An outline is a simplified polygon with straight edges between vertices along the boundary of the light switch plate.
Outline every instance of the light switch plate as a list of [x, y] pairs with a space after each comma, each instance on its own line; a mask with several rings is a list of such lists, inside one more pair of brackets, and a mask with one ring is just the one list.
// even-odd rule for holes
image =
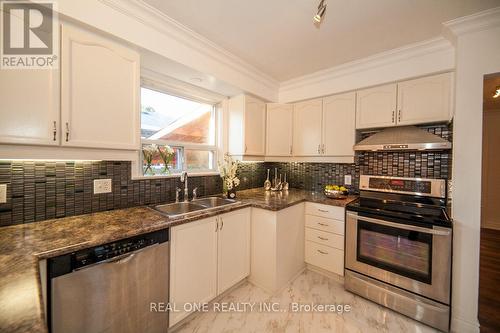
[[351, 185], [352, 183], [352, 176], [350, 175], [345, 175], [344, 178], [344, 184], [347, 185]]
[[111, 193], [112, 191], [112, 180], [110, 179], [97, 179], [95, 180], [94, 181], [94, 194]]
[[6, 203], [7, 201], [7, 184], [0, 184], [0, 203]]

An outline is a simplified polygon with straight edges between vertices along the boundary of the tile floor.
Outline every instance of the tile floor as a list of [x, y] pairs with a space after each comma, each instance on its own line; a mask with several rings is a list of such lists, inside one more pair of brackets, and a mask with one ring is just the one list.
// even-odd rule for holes
[[[194, 332], [199, 333], [206, 332], [227, 333], [234, 332], [242, 333], [251, 332], [288, 333], [301, 332], [305, 333], [338, 332], [346, 333], [355, 332], [406, 332], [423, 333], [438, 332], [433, 329], [355, 295], [345, 291], [342, 284], [332, 279], [308, 270], [299, 276], [283, 291], [279, 295], [273, 296], [253, 285], [246, 282], [223, 297], [217, 303], [256, 303], [253, 311], [239, 312], [225, 312], [211, 311], [194, 315], [192, 319], [182, 325], [176, 332], [189, 333]], [[351, 311], [342, 314], [314, 312], [289, 312], [293, 303], [306, 304], [345, 304], [351, 306]], [[279, 303], [280, 312], [263, 312], [259, 311], [260, 302]]]

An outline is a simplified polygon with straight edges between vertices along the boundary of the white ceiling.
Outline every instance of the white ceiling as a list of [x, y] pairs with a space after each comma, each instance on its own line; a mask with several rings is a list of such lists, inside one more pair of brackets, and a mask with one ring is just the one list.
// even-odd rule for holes
[[328, 8], [323, 22], [319, 29], [314, 25], [312, 19], [319, 0], [143, 0], [167, 15], [219, 45], [279, 81], [283, 81], [401, 46], [439, 36], [442, 28], [441, 23], [458, 17], [495, 7], [500, 6], [500, 0], [327, 0]]

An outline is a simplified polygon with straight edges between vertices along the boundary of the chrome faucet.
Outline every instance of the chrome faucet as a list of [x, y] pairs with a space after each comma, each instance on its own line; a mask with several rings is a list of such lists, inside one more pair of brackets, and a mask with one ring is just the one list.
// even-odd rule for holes
[[188, 182], [188, 175], [186, 171], [185, 171], [183, 172], [182, 173], [180, 179], [181, 182], [184, 182], [184, 202], [188, 202], [189, 200]]

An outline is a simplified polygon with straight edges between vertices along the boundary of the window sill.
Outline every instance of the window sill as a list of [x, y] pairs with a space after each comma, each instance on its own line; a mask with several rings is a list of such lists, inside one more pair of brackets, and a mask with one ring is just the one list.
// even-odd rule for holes
[[[159, 175], [139, 176], [132, 176], [132, 180], [139, 180], [152, 179], [173, 178], [177, 178], [181, 176], [181, 173], [173, 173], [175, 174], [163, 175]], [[189, 177], [210, 176], [220, 176], [220, 174], [218, 171], [190, 172], [188, 170], [188, 175]]]

